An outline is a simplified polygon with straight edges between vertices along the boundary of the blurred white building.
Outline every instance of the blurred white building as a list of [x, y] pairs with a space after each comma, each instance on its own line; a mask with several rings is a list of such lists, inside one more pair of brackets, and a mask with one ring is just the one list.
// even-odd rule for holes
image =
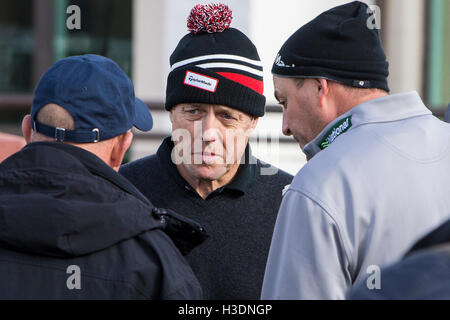
[[[187, 33], [186, 20], [192, 7], [198, 3], [210, 3], [210, 1], [186, 0], [135, 0], [133, 12], [133, 74], [137, 95], [148, 101], [164, 101], [166, 78], [170, 68], [169, 59], [179, 40]], [[256, 45], [264, 67], [265, 93], [268, 105], [275, 106], [277, 103], [273, 95], [273, 84], [270, 70], [277, 52], [287, 38], [300, 27], [324, 11], [350, 1], [334, 0], [302, 1], [296, 0], [229, 0], [223, 2], [229, 5], [233, 12], [233, 21], [231, 25], [245, 33]], [[394, 25], [385, 45], [392, 53], [389, 57], [391, 64], [391, 79], [390, 84], [393, 92], [416, 90], [421, 94], [422, 82], [421, 68], [413, 68], [409, 66], [421, 66], [423, 57], [423, 35], [420, 31], [424, 22], [423, 20], [424, 2], [420, 0], [396, 0], [383, 7], [380, 15], [387, 15], [383, 20], [390, 19]], [[272, 111], [261, 118], [251, 144], [256, 156], [294, 175], [299, 170], [306, 160], [297, 143], [291, 138], [283, 137], [281, 130], [281, 113]], [[164, 135], [170, 133], [170, 125], [165, 111], [155, 111], [155, 133]], [[135, 144], [133, 157], [140, 157], [155, 150], [157, 143], [142, 140]], [[278, 132], [278, 139], [271, 139], [271, 144], [257, 143], [256, 137], [273, 136], [273, 131]], [[376, 5], [376, 1], [364, 1], [370, 5]], [[387, 11], [402, 13], [388, 15]], [[416, 25], [411, 25], [410, 21], [416, 21]], [[273, 145], [274, 140], [279, 146]]]
[[[162, 139], [170, 134], [171, 126], [167, 113], [163, 108], [167, 75], [169, 71], [169, 57], [180, 39], [187, 33], [186, 20], [192, 7], [199, 3], [207, 4], [212, 1], [194, 0], [0, 0], [0, 131], [20, 133], [20, 117], [28, 111], [31, 102], [32, 90], [42, 73], [55, 61], [65, 56], [87, 53], [98, 53], [114, 59], [132, 77], [136, 90], [136, 95], [148, 103], [154, 116], [154, 129], [148, 134], [137, 133], [132, 148], [131, 159], [135, 159], [155, 152]], [[390, 66], [389, 85], [392, 93], [416, 90], [435, 113], [441, 114], [450, 100], [450, 10], [450, 0], [370, 0], [365, 2], [380, 9], [380, 30]], [[260, 158], [293, 174], [297, 172], [305, 162], [305, 158], [298, 145], [292, 138], [283, 136], [281, 132], [281, 108], [276, 107], [270, 70], [277, 52], [287, 38], [301, 26], [331, 7], [349, 2], [345, 0], [223, 0], [233, 11], [232, 26], [242, 31], [255, 43], [264, 67], [265, 93], [267, 100], [268, 112], [259, 122], [257, 129], [251, 139], [252, 150]], [[81, 8], [81, 30], [66, 30], [67, 6], [75, 4]]]

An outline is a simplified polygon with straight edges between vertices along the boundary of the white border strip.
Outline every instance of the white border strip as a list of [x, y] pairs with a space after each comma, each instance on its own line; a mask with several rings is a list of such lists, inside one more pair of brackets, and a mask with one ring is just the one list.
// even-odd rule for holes
[[224, 54], [214, 54], [212, 55], [208, 55], [200, 56], [180, 61], [173, 64], [171, 68], [171, 71], [175, 69], [184, 65], [203, 60], [214, 59], [229, 59], [236, 60], [255, 65], [255, 66], [262, 67], [262, 65], [261, 61], [249, 59], [241, 56]]
[[209, 63], [197, 65], [196, 66], [207, 69], [212, 68], [227, 68], [241, 70], [258, 76], [263, 77], [263, 72], [252, 68], [250, 67], [237, 64], [227, 63], [223, 63], [220, 62], [216, 63]]

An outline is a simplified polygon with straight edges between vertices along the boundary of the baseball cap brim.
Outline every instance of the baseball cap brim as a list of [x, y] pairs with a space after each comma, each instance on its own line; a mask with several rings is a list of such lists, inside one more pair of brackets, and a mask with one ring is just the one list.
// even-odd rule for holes
[[152, 129], [153, 125], [153, 121], [151, 113], [149, 109], [145, 103], [139, 99], [135, 97], [135, 113], [134, 126], [140, 130], [143, 131], [149, 131]]

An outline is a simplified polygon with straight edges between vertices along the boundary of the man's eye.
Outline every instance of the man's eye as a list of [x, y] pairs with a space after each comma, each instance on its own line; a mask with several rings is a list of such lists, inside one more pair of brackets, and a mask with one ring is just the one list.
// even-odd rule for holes
[[188, 113], [192, 115], [194, 115], [198, 114], [198, 109], [190, 109], [192, 110], [187, 110]]
[[227, 114], [223, 114], [223, 117], [228, 120], [234, 119], [233, 118], [231, 115]]

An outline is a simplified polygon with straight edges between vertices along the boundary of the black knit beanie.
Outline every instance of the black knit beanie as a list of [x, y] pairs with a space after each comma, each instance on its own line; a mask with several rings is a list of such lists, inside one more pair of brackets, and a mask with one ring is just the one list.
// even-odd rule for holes
[[188, 19], [188, 30], [191, 32], [182, 38], [170, 58], [171, 69], [167, 82], [165, 108], [169, 110], [176, 105], [182, 103], [202, 103], [223, 105], [240, 110], [252, 116], [259, 117], [264, 115], [265, 99], [263, 92], [263, 71], [261, 62], [255, 46], [243, 33], [234, 28], [229, 28], [232, 16], [228, 6], [220, 4], [212, 4], [210, 5], [198, 5], [193, 8]]
[[306, 78], [326, 78], [350, 86], [361, 88], [378, 88], [389, 92], [387, 81], [388, 71], [388, 63], [381, 43], [379, 31], [369, 22], [373, 21], [373, 13], [364, 2], [355, 1], [347, 4], [335, 7], [321, 14], [295, 32], [284, 44], [277, 55], [272, 70], [273, 75]]

